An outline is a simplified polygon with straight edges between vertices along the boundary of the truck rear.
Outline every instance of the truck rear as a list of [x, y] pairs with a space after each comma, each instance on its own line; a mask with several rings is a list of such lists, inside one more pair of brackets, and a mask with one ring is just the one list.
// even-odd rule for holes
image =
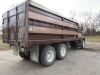
[[3, 42], [6, 43], [10, 44], [10, 46], [14, 48], [15, 55], [16, 54], [18, 53], [20, 56], [21, 57], [25, 59], [30, 59], [33, 61], [38, 62], [43, 65], [46, 66], [52, 65], [54, 62], [56, 58], [60, 60], [65, 58], [67, 52], [69, 48], [69, 44], [72, 47], [77, 47], [78, 44], [82, 49], [84, 45], [83, 41], [85, 40], [78, 38], [78, 33], [79, 26], [78, 28], [78, 23], [77, 23], [66, 18], [38, 4], [32, 1], [30, 1], [28, 0], [19, 5], [3, 14]]

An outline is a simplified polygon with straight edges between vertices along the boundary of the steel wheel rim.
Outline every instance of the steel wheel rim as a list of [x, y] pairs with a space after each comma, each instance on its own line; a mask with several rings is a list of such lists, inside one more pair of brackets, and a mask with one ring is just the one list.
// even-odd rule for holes
[[63, 56], [64, 57], [66, 53], [66, 49], [67, 48], [63, 47], [61, 49], [61, 56]]
[[54, 52], [52, 51], [48, 51], [47, 54], [47, 60], [48, 62], [52, 62], [54, 59]]

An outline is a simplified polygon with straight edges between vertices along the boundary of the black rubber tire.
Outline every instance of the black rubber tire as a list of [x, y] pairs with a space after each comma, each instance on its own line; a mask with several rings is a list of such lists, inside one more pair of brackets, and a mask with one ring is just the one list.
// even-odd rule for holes
[[[68, 50], [67, 46], [64, 44], [59, 44], [57, 47], [56, 54], [56, 58], [60, 60], [64, 59], [66, 56], [66, 54]], [[62, 55], [61, 50], [62, 47], [66, 49], [64, 50], [66, 50], [64, 55]]]
[[[47, 46], [41, 51], [40, 55], [40, 59], [38, 60], [40, 60], [40, 64], [44, 66], [49, 66], [53, 64], [54, 64], [56, 56], [56, 54], [55, 49], [51, 46]], [[47, 54], [50, 50], [51, 51], [54, 53], [54, 57], [52, 61], [50, 62], [48, 62], [47, 58]]]
[[85, 47], [85, 41], [82, 41], [81, 44], [80, 49], [84, 49]]
[[19, 51], [19, 56], [24, 59], [29, 60], [30, 60], [30, 55], [29, 51], [26, 55], [24, 52]]

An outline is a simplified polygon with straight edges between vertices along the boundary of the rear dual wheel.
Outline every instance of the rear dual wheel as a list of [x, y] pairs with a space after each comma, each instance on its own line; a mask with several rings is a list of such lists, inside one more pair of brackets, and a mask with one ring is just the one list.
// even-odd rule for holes
[[[56, 51], [54, 47], [50, 46], [43, 47], [45, 48], [41, 51], [39, 57], [40, 55], [39, 59], [40, 63], [44, 66], [48, 66], [52, 65], [55, 61], [56, 58], [60, 60], [65, 58], [67, 50], [67, 46], [64, 44], [60, 44], [56, 46]], [[19, 53], [20, 57], [28, 60], [29, 58], [30, 60], [30, 52], [24, 52], [24, 50], [23, 50], [19, 51]]]
[[56, 54], [56, 58], [60, 60], [64, 59], [68, 50], [67, 46], [64, 44], [59, 44], [57, 47]]
[[55, 60], [56, 56], [56, 54], [55, 49], [51, 46], [46, 46], [42, 51], [40, 54], [40, 63], [45, 66], [49, 66], [53, 64]]
[[41, 51], [40, 56], [40, 63], [45, 66], [49, 66], [53, 64], [54, 63], [56, 58], [60, 60], [65, 58], [67, 50], [68, 50], [67, 46], [64, 44], [59, 44], [58, 46], [57, 44], [57, 49], [55, 51], [55, 48], [51, 46], [49, 46], [43, 47], [45, 48]]

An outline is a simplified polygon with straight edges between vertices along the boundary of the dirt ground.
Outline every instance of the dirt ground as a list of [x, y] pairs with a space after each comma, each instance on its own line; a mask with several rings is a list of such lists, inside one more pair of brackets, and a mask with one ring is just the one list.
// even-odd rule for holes
[[79, 49], [75, 50], [70, 50], [67, 55], [65, 59], [63, 60], [56, 60], [56, 61], [53, 66], [48, 67], [44, 67], [36, 63], [29, 61], [24, 60], [18, 56], [14, 56], [12, 53], [12, 50], [4, 51], [0, 51], [0, 75], [100, 75], [100, 43], [96, 43], [88, 42], [86, 44], [86, 48], [82, 50]]

